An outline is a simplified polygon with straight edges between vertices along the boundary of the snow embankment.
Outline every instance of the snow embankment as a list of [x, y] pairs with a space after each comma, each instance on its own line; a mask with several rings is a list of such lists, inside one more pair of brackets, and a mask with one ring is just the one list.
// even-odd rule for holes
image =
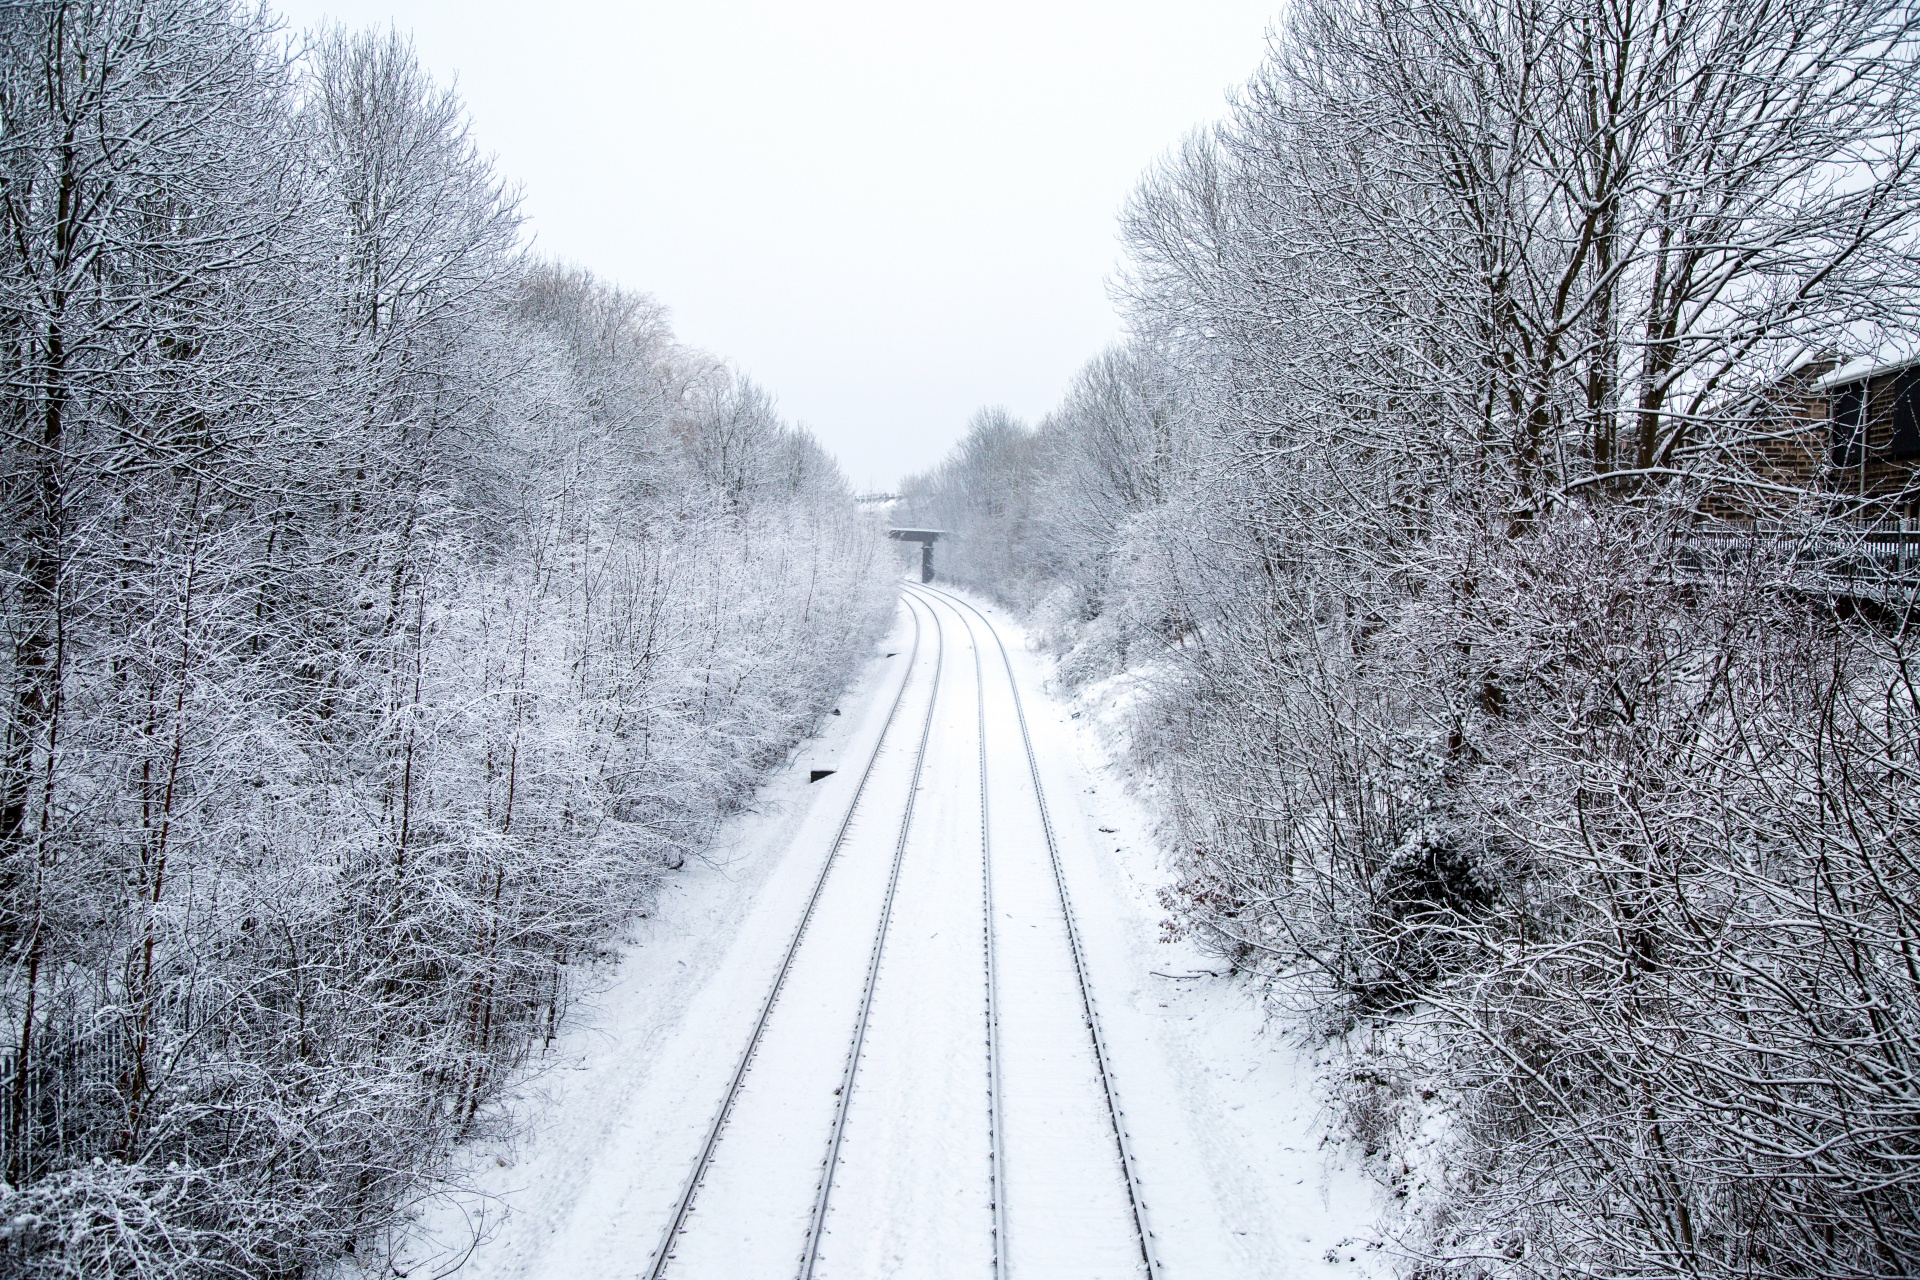
[[[1111, 747], [1130, 691], [1124, 677], [1083, 689], [1070, 703], [1047, 688], [1053, 662], [1022, 647], [1013, 656], [1029, 698], [1031, 729], [1058, 815], [1059, 833], [1103, 1016], [1113, 1041], [1118, 1081], [1144, 1172], [1148, 1202], [1170, 1276], [1269, 1278], [1383, 1276], [1391, 1266], [1375, 1229], [1383, 1193], [1359, 1154], [1336, 1138], [1323, 1084], [1335, 1058], [1190, 940], [1168, 938], [1159, 894], [1170, 878], [1165, 851], [1156, 844], [1151, 800]], [[1004, 610], [988, 609], [1011, 643], [1022, 631]]]

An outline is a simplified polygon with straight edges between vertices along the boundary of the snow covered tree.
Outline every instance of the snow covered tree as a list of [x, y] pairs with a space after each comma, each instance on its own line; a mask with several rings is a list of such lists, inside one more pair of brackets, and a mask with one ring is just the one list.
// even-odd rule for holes
[[[1456, 1174], [1418, 1245], [1461, 1273], [1793, 1276], [1907, 1272], [1920, 1254], [1920, 1189], [1899, 1151], [1920, 1116], [1900, 1085], [1920, 1028], [1920, 994], [1903, 962], [1912, 949], [1910, 583], [1826, 572], [1914, 490], [1864, 494], [1766, 466], [1781, 404], [1842, 351], [1916, 348], [1916, 28], [1908, 8], [1885, 3], [1455, 4], [1445, 0], [1314, 0], [1291, 9], [1226, 124], [1196, 136], [1148, 176], [1127, 215], [1132, 368], [1167, 371], [1113, 385], [1113, 358], [1095, 366], [1005, 479], [963, 449], [928, 483], [931, 491], [1060, 494], [1017, 531], [953, 502], [960, 537], [990, 539], [974, 581], [1020, 603], [1045, 600], [1072, 677], [1130, 666], [1144, 693], [1129, 741], [1158, 778], [1186, 878], [1169, 899], [1185, 925], [1341, 1030], [1416, 1025], [1418, 1054], [1366, 1075], [1418, 1079], [1453, 1107]], [[1035, 542], [1091, 553], [993, 560]]]
[[676, 346], [657, 304], [523, 255], [512, 193], [475, 149], [458, 99], [433, 85], [397, 35], [322, 32], [298, 58], [266, 15], [225, 0], [7, 0], [0, 15], [0, 534], [6, 548], [0, 786], [0, 1267], [10, 1275], [170, 1277], [306, 1273], [377, 1242], [502, 1084], [555, 1030], [577, 975], [832, 699], [887, 606], [876, 532], [857, 517], [833, 461], [714, 360]]

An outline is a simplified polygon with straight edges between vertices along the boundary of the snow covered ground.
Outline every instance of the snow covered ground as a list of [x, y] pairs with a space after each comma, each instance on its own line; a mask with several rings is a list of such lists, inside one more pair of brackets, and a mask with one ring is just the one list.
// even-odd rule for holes
[[[715, 1280], [795, 1274], [816, 1212], [824, 1159], [844, 1100], [844, 1126], [818, 1249], [820, 1277], [978, 1277], [999, 1274], [1040, 1278], [1142, 1276], [1141, 1252], [1006, 674], [986, 620], [1005, 638], [1020, 688], [1161, 1275], [1172, 1277], [1341, 1277], [1383, 1269], [1367, 1242], [1378, 1190], [1327, 1142], [1310, 1061], [1266, 1021], [1252, 993], [1210, 974], [1188, 944], [1159, 942], [1158, 865], [1148, 822], [1092, 733], [1041, 686], [1045, 663], [1027, 652], [1020, 629], [986, 604], [974, 615], [937, 596], [918, 596], [820, 735], [802, 746], [707, 861], [691, 864], [655, 914], [637, 923], [621, 964], [514, 1100], [519, 1140], [472, 1143], [462, 1157], [473, 1192], [426, 1205], [397, 1262], [411, 1274], [495, 1278], [645, 1277], [816, 885], [821, 891], [667, 1267], [668, 1276]], [[1001, 1089], [989, 1099], [980, 726], [985, 721]], [[851, 1092], [842, 1094], [889, 886], [893, 898]], [[824, 880], [821, 876], [870, 757], [873, 769]], [[998, 1114], [1001, 1162], [996, 1166], [990, 1118]], [[920, 784], [901, 838], [916, 763]], [[996, 1236], [996, 1185], [1006, 1234]]]

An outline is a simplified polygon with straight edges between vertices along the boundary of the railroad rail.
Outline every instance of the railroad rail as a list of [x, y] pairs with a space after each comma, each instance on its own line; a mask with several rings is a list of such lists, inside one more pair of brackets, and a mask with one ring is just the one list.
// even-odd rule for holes
[[[765, 1031], [835, 865], [910, 686], [922, 638], [920, 614], [910, 609], [914, 630], [904, 674], [807, 901], [713, 1119], [647, 1271], [647, 1280], [662, 1280], [672, 1260], [675, 1243], [684, 1230], [727, 1123], [754, 1060]], [[919, 749], [922, 760], [934, 716], [943, 654], [937, 652], [931, 696], [921, 732]], [[844, 1086], [838, 1125], [843, 1125], [847, 1090]], [[937, 645], [944, 638], [935, 615]], [[886, 909], [891, 910], [892, 888], [890, 884]], [[920, 762], [917, 758], [914, 773], [917, 784]], [[815, 1222], [824, 1216], [817, 1205]], [[862, 1028], [867, 1004], [863, 1001]]]
[[1001, 1080], [1000, 1025], [998, 1005], [998, 978], [990, 813], [989, 766], [985, 706], [985, 683], [981, 647], [968, 616], [954, 611], [965, 629], [972, 652], [975, 678], [983, 922], [982, 935], [985, 976], [985, 1034], [989, 1144], [989, 1196], [992, 1213], [992, 1275], [997, 1279], [1007, 1273], [1009, 1237], [1006, 1222], [1006, 1168]]
[[974, 656], [979, 767], [983, 918], [983, 948], [985, 964], [986, 1043], [988, 1062], [988, 1112], [990, 1144], [989, 1188], [993, 1213], [993, 1274], [997, 1280], [1009, 1270], [1008, 1250], [1011, 1243], [1006, 1224], [1007, 1185], [1001, 1083], [998, 983], [989, 803], [989, 777], [985, 706], [985, 686], [980, 645], [966, 616], [960, 613]]
[[973, 651], [979, 791], [983, 963], [984, 967], [992, 1275], [998, 1280], [1009, 1273], [1011, 1256], [1007, 1217], [1009, 1181], [1005, 1151], [993, 858], [990, 818], [989, 765], [984, 648], [974, 620], [994, 640], [1006, 674], [1075, 977], [1079, 1001], [1123, 1179], [1142, 1266], [1149, 1280], [1163, 1275], [1110, 1054], [1097, 1011], [1082, 937], [1073, 909], [1032, 736], [1007, 645], [990, 619], [969, 601], [936, 588], [909, 585], [904, 600], [915, 626], [904, 673], [731, 1077], [645, 1275], [647, 1280], [661, 1280], [667, 1273], [761, 1043], [861, 806], [878, 762], [893, 736], [923, 642], [923, 608], [933, 628], [935, 656], [929, 690], [847, 1056], [836, 1094], [833, 1117], [796, 1275], [797, 1280], [813, 1280], [818, 1263], [899, 885], [945, 670], [945, 611], [961, 623]]
[[[1072, 906], [1030, 729], [1007, 646], [990, 619], [969, 601], [934, 587], [908, 586], [907, 595], [938, 598], [966, 622], [962, 609], [978, 618], [998, 648], [1007, 677], [1071, 955], [1083, 1011], [1132, 1214], [1142, 1265], [1149, 1280], [1158, 1280], [1164, 1274], [1149, 1221], [1143, 1187], [1118, 1094], [1113, 1067], [1089, 980], [1083, 943]], [[982, 735], [984, 771], [984, 717]]]
[[800, 1280], [812, 1280], [819, 1259], [819, 1251], [847, 1120], [852, 1101], [891, 918], [939, 694], [944, 660], [944, 629], [937, 611], [923, 602], [933, 620], [936, 634], [936, 658], [929, 700], [896, 841], [887, 887], [863, 989], [852, 1044], [837, 1097], [833, 1126], [798, 1273]]

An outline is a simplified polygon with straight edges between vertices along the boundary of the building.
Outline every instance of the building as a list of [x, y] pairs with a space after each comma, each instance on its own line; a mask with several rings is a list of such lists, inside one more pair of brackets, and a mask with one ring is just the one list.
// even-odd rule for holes
[[[1757, 481], [1803, 493], [1833, 495], [1839, 513], [1862, 521], [1914, 520], [1920, 512], [1920, 356], [1828, 357], [1808, 360], [1775, 383], [1752, 416], [1746, 466]], [[1713, 514], [1738, 519], [1740, 505], [1730, 494], [1712, 503]]]

